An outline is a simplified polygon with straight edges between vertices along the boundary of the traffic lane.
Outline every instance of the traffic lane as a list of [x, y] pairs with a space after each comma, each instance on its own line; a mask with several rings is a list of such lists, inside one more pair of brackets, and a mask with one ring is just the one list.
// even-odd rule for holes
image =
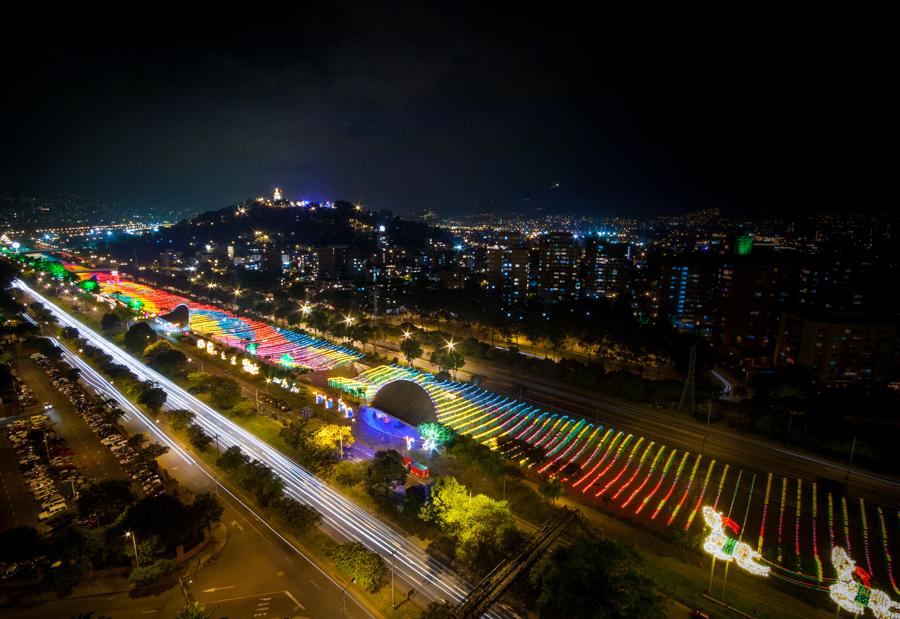
[[[187, 586], [193, 598], [210, 608], [224, 598], [234, 599], [237, 605], [246, 605], [259, 596], [279, 597], [272, 592], [284, 592], [280, 597], [292, 599], [297, 609], [291, 613], [314, 617], [337, 616], [341, 609], [340, 590], [313, 565], [297, 556], [290, 546], [260, 526], [255, 517], [246, 512], [242, 505], [224, 493], [219, 496], [224, 508], [222, 521], [228, 527], [229, 536], [225, 551], [198, 572], [188, 576]], [[363, 618], [369, 616], [361, 612], [352, 600], [348, 600], [347, 616]], [[228, 616], [254, 616], [237, 613]], [[285, 604], [283, 599], [278, 604]]]
[[29, 358], [23, 358], [18, 361], [22, 377], [32, 388], [38, 402], [50, 402], [54, 408], [49, 411], [43, 411], [39, 404], [34, 414], [41, 411], [48, 415], [56, 431], [73, 451], [73, 461], [86, 480], [112, 479], [123, 479], [125, 475], [115, 456], [100, 442], [99, 438], [75, 410], [74, 406], [67, 397], [54, 387], [42, 368]]
[[3, 507], [0, 511], [0, 531], [21, 526], [36, 526], [38, 522], [37, 515], [39, 507], [26, 487], [18, 465], [18, 457], [13, 446], [9, 441], [4, 426], [0, 440], [0, 489], [2, 489], [2, 503]]
[[258, 618], [271, 617], [316, 617], [339, 616], [340, 611], [327, 615], [311, 614], [302, 603], [293, 598], [289, 592], [283, 591], [270, 591], [254, 595], [225, 598], [204, 603], [206, 609], [212, 612], [213, 616]]

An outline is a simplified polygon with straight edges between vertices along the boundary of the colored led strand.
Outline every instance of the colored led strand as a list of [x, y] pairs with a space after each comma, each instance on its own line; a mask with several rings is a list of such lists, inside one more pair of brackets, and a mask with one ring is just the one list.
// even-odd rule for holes
[[[596, 470], [602, 465], [612, 452], [615, 449], [621, 450], [621, 445], [616, 446], [625, 436], [623, 432], [619, 431], [613, 438], [609, 445], [604, 448], [602, 443], [595, 449], [595, 453], [590, 457], [588, 463], [595, 458], [598, 451], [601, 456], [600, 458], [589, 471], [573, 484], [573, 488], [577, 488], [582, 483], [593, 475]], [[587, 491], [596, 479], [583, 489], [583, 493]]]
[[827, 512], [829, 528], [829, 535], [830, 547], [834, 548], [835, 544], [834, 515], [833, 504], [833, 498], [830, 492], [827, 495]]
[[[616, 500], [630, 485], [639, 474], [647, 457], [656, 443], [651, 442], [643, 452], [633, 473], [629, 479], [616, 491], [611, 500]], [[652, 463], [654, 465], [666, 447], [661, 445]], [[627, 506], [627, 502], [622, 507]]]
[[783, 476], [780, 503], [778, 525], [777, 556], [777, 562], [782, 564], [783, 556], [783, 520], [787, 489], [787, 478]]
[[[638, 505], [634, 512], [636, 514], [640, 514], [644, 507], [657, 491], [660, 485], [666, 477], [666, 473], [672, 463], [672, 458], [677, 451], [674, 449], [669, 452], [669, 457], [667, 458], [655, 487]], [[653, 473], [656, 469], [656, 463], [663, 451], [661, 447], [659, 452], [653, 460], [646, 477], [639, 487], [638, 486], [625, 503], [621, 504], [623, 509], [647, 484], [653, 476]]]
[[797, 482], [797, 490], [795, 508], [796, 508], [795, 523], [795, 529], [794, 548], [796, 557], [800, 557], [800, 523], [801, 511], [802, 489], [802, 480], [798, 479]]
[[869, 575], [874, 577], [874, 572], [869, 547], [869, 537], [867, 515], [864, 500], [861, 496], [859, 499], [859, 505], [864, 548], [864, 553]]
[[[585, 486], [582, 491], [585, 493], [596, 483], [606, 475], [616, 463], [621, 453], [630, 443], [633, 438], [633, 435], [629, 434], [624, 439], [615, 452], [606, 467], [592, 479], [590, 483]], [[635, 447], [636, 448], [643, 441], [642, 437]], [[610, 448], [607, 453], [611, 452]]]
[[818, 551], [817, 540], [817, 517], [818, 513], [817, 500], [817, 483], [812, 481], [812, 494], [811, 498], [812, 512], [812, 546], [814, 559], [816, 566], [816, 572], [817, 580], [820, 584], [823, 580], [823, 572], [822, 565]]
[[[595, 494], [596, 498], [602, 495], [614, 484], [615, 484], [628, 469], [636, 453], [644, 441], [644, 437], [640, 437], [632, 449], [624, 465], [616, 476], [612, 479], [600, 490]], [[616, 456], [610, 466], [614, 465], [618, 454]]]
[[[668, 491], [660, 501], [651, 516], [651, 520], [654, 520], [668, 501], [677, 485], [689, 455], [689, 452], [684, 452], [678, 466], [672, 483]], [[669, 465], [668, 461], [661, 476], [661, 480], [665, 477], [666, 471]], [[645, 503], [655, 494], [656, 490], [654, 490], [649, 496], [645, 498]]]
[[850, 535], [849, 524], [848, 511], [847, 507], [846, 498], [842, 496], [841, 499], [841, 505], [843, 524], [844, 535], [845, 539], [847, 552], [850, 553], [852, 552]]
[[729, 468], [729, 464], [726, 464], [723, 470], [720, 480], [715, 500], [713, 505], [713, 509], [717, 509], [719, 500], [721, 496], [721, 494]]
[[[716, 462], [714, 459], [710, 461], [707, 472], [696, 503], [689, 516], [684, 527], [684, 531], [687, 531], [690, 527], [701, 504], [705, 495], [706, 489]], [[726, 464], [726, 470], [729, 465]]]
[[769, 472], [767, 479], [765, 495], [758, 540], [757, 552], [762, 552], [766, 520], [770, 498], [773, 474]]
[[735, 502], [739, 491], [743, 471], [744, 470], [740, 469], [733, 493], [732, 498], [727, 517], [730, 518], [732, 513]]
[[689, 476], [687, 485], [680, 498], [673, 509], [666, 524], [670, 526], [674, 521], [681, 509], [690, 492], [696, 474], [703, 456], [698, 454], [695, 459], [691, 472]]
[[887, 531], [881, 506], [876, 507], [879, 521], [879, 525], [881, 537], [882, 546], [888, 577], [895, 594], [900, 594], [900, 591], [895, 580], [892, 569], [892, 558], [889, 549], [887, 537]]

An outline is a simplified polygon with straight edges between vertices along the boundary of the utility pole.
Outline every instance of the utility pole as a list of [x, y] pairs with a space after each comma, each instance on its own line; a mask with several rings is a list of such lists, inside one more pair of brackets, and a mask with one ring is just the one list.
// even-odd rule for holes
[[849, 483], [850, 471], [851, 471], [852, 463], [855, 451], [855, 448], [857, 440], [857, 436], [854, 434], [849, 461], [846, 471], [845, 483], [845, 487], [847, 487]]
[[346, 619], [346, 591], [348, 587], [356, 581], [356, 578], [354, 577], [343, 587], [341, 591], [342, 605], [342, 618]]
[[392, 609], [396, 609], [395, 598], [394, 573], [394, 565], [395, 551], [396, 550], [392, 549], [391, 554], [391, 589], [392, 605]]
[[689, 359], [689, 364], [683, 390], [677, 410], [680, 412], [686, 400], [689, 388], [691, 393], [691, 416], [693, 417], [695, 409], [695, 400], [696, 396], [695, 387], [696, 359], [697, 348], [695, 343], [691, 349]]
[[219, 435], [216, 433], [214, 433], [213, 436], [216, 446], [217, 454], [217, 458], [221, 457], [218, 439], [219, 439]]

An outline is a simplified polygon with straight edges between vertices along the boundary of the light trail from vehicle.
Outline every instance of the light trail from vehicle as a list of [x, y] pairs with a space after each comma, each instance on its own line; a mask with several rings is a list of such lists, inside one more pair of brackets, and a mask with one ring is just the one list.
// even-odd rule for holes
[[[395, 568], [402, 578], [431, 600], [461, 601], [472, 587], [448, 565], [432, 556], [425, 549], [406, 539], [405, 535], [345, 498], [309, 472], [261, 440], [223, 416], [167, 378], [138, 361], [74, 318], [22, 281], [16, 280], [14, 285], [45, 305], [63, 325], [78, 329], [81, 336], [135, 373], [139, 378], [156, 382], [168, 392], [167, 406], [189, 410], [196, 415], [195, 422], [211, 435], [216, 435], [224, 449], [235, 444], [246, 454], [271, 467], [284, 481], [286, 494], [321, 511], [324, 525], [342, 538], [359, 542], [384, 557], [394, 556]], [[517, 614], [501, 603], [494, 606], [488, 616], [499, 617], [513, 617]]]

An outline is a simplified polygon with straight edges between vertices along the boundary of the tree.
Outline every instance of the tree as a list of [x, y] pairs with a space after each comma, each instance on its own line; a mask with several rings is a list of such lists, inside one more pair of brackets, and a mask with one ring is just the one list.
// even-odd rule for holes
[[242, 453], [241, 449], [236, 445], [232, 445], [225, 450], [217, 460], [217, 465], [228, 473], [236, 470], [249, 461], [248, 457]]
[[167, 399], [167, 392], [158, 386], [149, 386], [142, 389], [138, 396], [138, 402], [144, 405], [152, 411], [158, 411], [165, 403]]
[[149, 358], [150, 365], [168, 374], [179, 374], [187, 367], [187, 358], [185, 354], [175, 349], [169, 348], [154, 352]]
[[189, 507], [190, 516], [198, 527], [208, 528], [211, 524], [220, 520], [223, 513], [223, 506], [217, 497], [213, 493], [205, 492], [195, 496], [194, 500]]
[[41, 541], [36, 530], [32, 527], [25, 526], [21, 526], [6, 530], [0, 534], [0, 560], [10, 563], [32, 558], [40, 554]]
[[131, 326], [125, 334], [123, 342], [126, 348], [134, 352], [142, 351], [150, 344], [156, 340], [156, 334], [147, 322], [140, 321]]
[[551, 553], [543, 557], [531, 570], [528, 578], [538, 595], [536, 603], [541, 616], [562, 616], [574, 619], [605, 618], [652, 618], [666, 615], [663, 599], [655, 590], [655, 583], [641, 573], [642, 559], [639, 553], [631, 547], [611, 539], [585, 537], [575, 541], [571, 546], [559, 546]]
[[421, 619], [457, 619], [458, 615], [453, 605], [447, 602], [436, 601], [428, 604], [423, 610], [420, 616]]
[[375, 454], [366, 471], [365, 484], [368, 492], [373, 498], [382, 499], [388, 499], [396, 487], [405, 485], [408, 475], [408, 471], [401, 455], [395, 450], [378, 450]]
[[563, 493], [564, 488], [558, 477], [554, 475], [547, 478], [543, 481], [539, 487], [539, 493], [543, 498], [551, 503], [555, 503]]
[[336, 450], [341, 447], [345, 448], [351, 446], [355, 441], [352, 431], [350, 427], [336, 424], [325, 424], [317, 429], [312, 436], [312, 442], [314, 446], [320, 450], [333, 453]]
[[482, 494], [470, 496], [467, 488], [451, 476], [437, 479], [431, 490], [431, 501], [421, 508], [420, 516], [423, 520], [433, 522], [454, 542], [456, 558], [471, 568], [477, 570], [490, 569], [520, 541], [520, 536], [516, 528], [507, 502], [494, 500]]
[[111, 334], [119, 332], [122, 328], [122, 321], [116, 314], [108, 312], [101, 317], [101, 327], [105, 333]]
[[173, 572], [176, 566], [175, 562], [170, 559], [158, 559], [151, 564], [133, 568], [128, 578], [140, 585], [147, 585], [157, 583]]
[[175, 619], [212, 619], [212, 611], [206, 610], [202, 604], [198, 602], [194, 602], [185, 606], [185, 607], [176, 614]]
[[437, 422], [426, 422], [417, 426], [417, 430], [422, 438], [427, 442], [431, 442], [435, 448], [449, 443], [453, 440], [455, 434], [451, 429]]
[[354, 579], [361, 588], [370, 593], [376, 592], [385, 584], [387, 576], [387, 570], [381, 556], [367, 549], [359, 542], [349, 542], [335, 546], [328, 554], [338, 569], [348, 577]]
[[302, 532], [310, 529], [318, 525], [321, 520], [321, 514], [314, 508], [308, 505], [303, 504], [289, 497], [283, 495], [273, 500], [270, 505], [275, 512], [291, 527], [297, 532]]
[[455, 350], [436, 350], [431, 353], [430, 359], [431, 363], [438, 366], [441, 371], [453, 372], [455, 380], [457, 370], [461, 368], [465, 365], [465, 358], [461, 353]]
[[141, 452], [141, 457], [148, 462], [155, 460], [169, 451], [169, 447], [155, 442], [151, 442]]
[[130, 489], [130, 483], [125, 480], [104, 479], [93, 483], [81, 490], [77, 503], [79, 514], [83, 519], [95, 514], [99, 525], [103, 526], [114, 521], [133, 503], [135, 498]]
[[194, 413], [185, 409], [173, 409], [166, 412], [167, 419], [174, 429], [179, 430], [184, 428], [193, 421], [195, 416]]
[[209, 447], [213, 440], [202, 427], [195, 423], [192, 422], [187, 425], [187, 431], [189, 442], [196, 448], [201, 451], [205, 451]]
[[407, 337], [401, 343], [400, 348], [409, 365], [412, 366], [415, 359], [420, 358], [423, 353], [423, 349], [421, 343], [412, 337]]
[[79, 332], [75, 327], [67, 326], [63, 328], [61, 333], [62, 337], [68, 340], [74, 340], [79, 336]]

